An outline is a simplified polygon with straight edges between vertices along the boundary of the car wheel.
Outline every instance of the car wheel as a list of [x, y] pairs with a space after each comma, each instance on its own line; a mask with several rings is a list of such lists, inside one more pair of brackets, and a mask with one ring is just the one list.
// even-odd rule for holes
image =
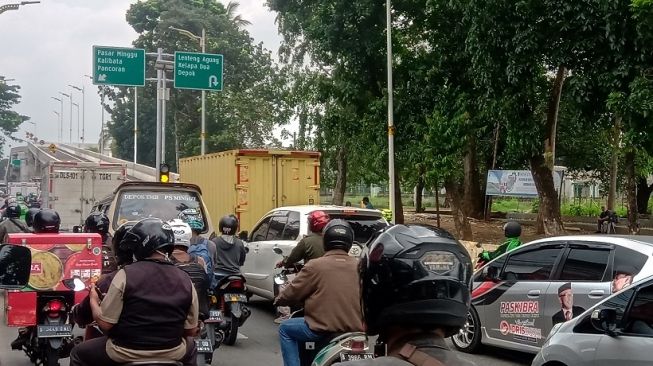
[[452, 336], [452, 341], [455, 347], [462, 352], [471, 353], [478, 352], [481, 346], [481, 341], [480, 320], [477, 313], [473, 307], [471, 307], [467, 316], [467, 320], [458, 333]]

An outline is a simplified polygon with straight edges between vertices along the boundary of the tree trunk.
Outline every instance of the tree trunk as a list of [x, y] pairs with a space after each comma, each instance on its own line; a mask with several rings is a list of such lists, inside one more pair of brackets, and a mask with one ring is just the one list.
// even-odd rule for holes
[[545, 234], [548, 236], [558, 235], [562, 234], [564, 230], [561, 218], [560, 207], [558, 196], [555, 190], [553, 178], [553, 173], [545, 163], [544, 157], [539, 155], [531, 158], [530, 161], [533, 179], [537, 189], [539, 197], [539, 204], [537, 230], [538, 234]]
[[401, 194], [401, 187], [399, 178], [399, 174], [395, 174], [395, 183], [394, 187], [395, 195], [395, 208], [396, 216], [393, 220], [395, 224], [404, 224], [404, 218], [402, 201]]
[[630, 234], [638, 234], [639, 230], [638, 220], [637, 197], [636, 191], [637, 187], [635, 168], [635, 154], [632, 149], [625, 153], [626, 187], [628, 206], [628, 212], [629, 230]]
[[440, 188], [439, 183], [436, 176], [435, 189], [435, 197], [436, 217], [437, 227], [439, 228], [441, 224], [440, 219], [440, 205], [439, 198]]
[[545, 139], [544, 160], [544, 165], [546, 165], [550, 171], [554, 171], [556, 136], [558, 115], [560, 99], [567, 72], [567, 69], [563, 66], [559, 66], [552, 88], [547, 108], [546, 127], [547, 134]]
[[299, 125], [298, 134], [296, 141], [295, 148], [299, 150], [306, 150], [306, 127], [308, 118], [306, 111], [301, 111], [298, 116]]
[[424, 212], [424, 208], [422, 203], [423, 199], [423, 190], [425, 186], [423, 171], [423, 168], [420, 168], [419, 174], [416, 185], [415, 192], [415, 212], [419, 213]]
[[649, 186], [645, 177], [639, 177], [637, 185], [637, 196], [638, 214], [647, 214], [648, 208], [648, 204], [650, 196], [653, 191], [653, 183]]
[[444, 185], [446, 190], [446, 194], [451, 206], [451, 210], [454, 221], [456, 233], [457, 237], [463, 240], [473, 240], [473, 234], [470, 222], [463, 206], [462, 197], [463, 191], [464, 191], [460, 184], [451, 178], [445, 179]]
[[479, 219], [483, 219], [484, 209], [484, 201], [482, 198], [480, 186], [481, 181], [479, 177], [476, 146], [476, 138], [473, 136], [469, 136], [467, 142], [467, 148], [465, 154], [463, 163], [464, 175], [464, 188], [463, 203], [465, 211], [470, 216]]
[[621, 117], [617, 116], [615, 120], [615, 124], [613, 128], [612, 141], [612, 154], [611, 159], [610, 178], [610, 182], [608, 195], [607, 208], [609, 210], [614, 210], [616, 198], [617, 186], [618, 163], [619, 157], [619, 151], [621, 132]]
[[347, 153], [345, 147], [340, 146], [342, 147], [338, 147], [336, 158], [337, 160], [337, 173], [335, 186], [332, 200], [332, 204], [337, 205], [343, 205], [344, 198], [346, 190], [347, 168]]

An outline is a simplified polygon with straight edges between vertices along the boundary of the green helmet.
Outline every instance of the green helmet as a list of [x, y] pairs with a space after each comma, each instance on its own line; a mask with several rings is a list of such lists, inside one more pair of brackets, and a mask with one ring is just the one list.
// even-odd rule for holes
[[204, 228], [204, 224], [201, 220], [197, 219], [190, 219], [187, 223], [190, 227], [193, 230], [202, 231]]

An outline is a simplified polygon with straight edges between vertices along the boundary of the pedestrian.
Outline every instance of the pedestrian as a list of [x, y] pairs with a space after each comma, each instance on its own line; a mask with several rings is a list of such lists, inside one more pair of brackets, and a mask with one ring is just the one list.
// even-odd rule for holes
[[369, 199], [370, 198], [366, 196], [362, 199], [361, 203], [361, 207], [363, 208], [370, 209], [374, 209], [374, 207], [371, 203]]

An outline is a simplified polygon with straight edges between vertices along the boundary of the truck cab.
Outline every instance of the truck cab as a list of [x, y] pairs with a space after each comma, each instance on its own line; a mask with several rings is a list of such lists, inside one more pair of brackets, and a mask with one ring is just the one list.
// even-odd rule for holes
[[104, 212], [111, 222], [110, 231], [111, 236], [119, 226], [128, 222], [136, 222], [146, 218], [155, 217], [165, 221], [178, 218], [182, 212], [188, 209], [195, 209], [199, 214], [204, 222], [204, 229], [202, 236], [208, 237], [215, 232], [207, 209], [202, 198], [201, 190], [197, 185], [184, 183], [169, 183], [147, 182], [137, 181], [139, 182], [126, 182], [122, 184], [110, 195], [98, 201], [91, 212]]

